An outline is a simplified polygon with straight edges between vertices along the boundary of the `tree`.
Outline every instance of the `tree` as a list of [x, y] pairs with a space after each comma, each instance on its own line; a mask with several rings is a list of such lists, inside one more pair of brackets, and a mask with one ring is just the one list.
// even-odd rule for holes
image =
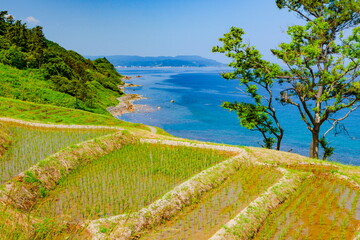
[[16, 20], [14, 24], [9, 25], [9, 26], [5, 35], [6, 38], [13, 44], [20, 48], [24, 52], [28, 50], [28, 33], [27, 35], [28, 30], [25, 23], [23, 25], [20, 20]]
[[[243, 43], [242, 35], [246, 33], [242, 29], [233, 27], [230, 32], [224, 35], [224, 38], [219, 39], [225, 44], [221, 47], [218, 46], [213, 48], [213, 52], [225, 53], [225, 55], [235, 60], [228, 65], [234, 68], [233, 72], [221, 74], [226, 79], [238, 79], [242, 85], [246, 88], [245, 93], [251, 97], [254, 103], [242, 102], [238, 102], [232, 103], [228, 102], [224, 102], [222, 106], [231, 111], [236, 111], [240, 120], [240, 124], [247, 129], [258, 131], [263, 135], [263, 143], [262, 147], [271, 148], [276, 143], [276, 149], [280, 151], [281, 142], [284, 132], [276, 115], [276, 111], [274, 107], [274, 95], [272, 89], [274, 82], [274, 78], [281, 73], [281, 69], [278, 65], [270, 63], [262, 59], [259, 51]], [[259, 92], [259, 88], [263, 92], [262, 96]]]
[[[303, 0], [277, 0], [278, 8], [285, 8], [296, 13], [307, 22], [304, 26], [292, 26], [287, 30], [292, 39], [291, 43], [282, 43], [277, 50], [272, 52], [287, 65], [288, 70], [284, 79], [288, 87], [282, 91], [282, 103], [296, 106], [303, 120], [306, 124], [312, 135], [310, 150], [310, 157], [319, 158], [319, 142], [324, 147], [325, 138], [327, 133], [359, 107], [360, 88], [359, 84], [360, 66], [360, 27], [356, 27], [360, 22], [360, 1], [338, 0], [307, 1]], [[320, 138], [321, 126], [327, 121], [331, 121], [331, 126]], [[352, 30], [346, 38], [342, 35], [343, 30]]]
[[6, 17], [8, 13], [7, 11], [0, 11], [0, 35], [3, 35], [6, 31]]
[[29, 67], [38, 68], [40, 68], [43, 62], [44, 54], [44, 50], [47, 48], [46, 41], [45, 37], [42, 30], [42, 27], [38, 26], [37, 26], [28, 31], [28, 47], [29, 52], [28, 54], [31, 61], [29, 61]]
[[[281, 43], [278, 49], [273, 49], [272, 53], [286, 64], [287, 68], [272, 78], [282, 84], [282, 90], [280, 96], [281, 103], [295, 106], [310, 132], [312, 136], [310, 147], [310, 157], [319, 158], [319, 143], [325, 149], [325, 157], [330, 155], [333, 149], [328, 146], [325, 136], [359, 107], [360, 91], [360, 26], [360, 5], [358, 0], [322, 0], [318, 1], [300, 0], [277, 0], [276, 4], [281, 9], [287, 9], [298, 14], [305, 21], [305, 25], [297, 25], [289, 27], [287, 32], [291, 39], [290, 43]], [[235, 58], [236, 68], [242, 68], [244, 63]], [[324, 122], [330, 122], [330, 128], [322, 130]], [[262, 60], [258, 58], [258, 64], [261, 68]]]
[[20, 48], [15, 46], [12, 46], [8, 49], [4, 50], [0, 50], [0, 61], [1, 63], [15, 67], [19, 69], [22, 69], [26, 67], [26, 64], [24, 55]]

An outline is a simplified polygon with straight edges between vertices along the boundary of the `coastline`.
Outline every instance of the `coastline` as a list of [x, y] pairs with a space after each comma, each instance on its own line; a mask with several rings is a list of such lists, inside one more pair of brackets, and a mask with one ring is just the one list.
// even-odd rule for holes
[[124, 83], [124, 85], [121, 85], [117, 87], [123, 92], [125, 91], [125, 88], [132, 87], [141, 87], [142, 85], [135, 84], [129, 83]]
[[[125, 88], [132, 87], [141, 87], [142, 85], [135, 84], [129, 83], [124, 83], [124, 85], [120, 85], [118, 86], [121, 91], [124, 92], [124, 95], [117, 99], [119, 102], [119, 104], [115, 106], [107, 108], [108, 111], [115, 117], [120, 116], [126, 113], [137, 112], [150, 112], [156, 110], [147, 105], [137, 104], [132, 103], [135, 101], [143, 99], [147, 99], [143, 96], [138, 94], [126, 94], [125, 92]], [[132, 79], [132, 77], [126, 76], [121, 80], [128, 80]], [[141, 76], [136, 76], [139, 77]]]

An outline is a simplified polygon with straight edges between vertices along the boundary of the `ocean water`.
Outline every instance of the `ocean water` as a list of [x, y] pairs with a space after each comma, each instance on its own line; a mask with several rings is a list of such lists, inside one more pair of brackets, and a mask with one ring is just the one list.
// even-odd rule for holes
[[[143, 85], [141, 87], [127, 88], [125, 93], [134, 93], [142, 95], [147, 98], [135, 102], [135, 104], [145, 104], [156, 110], [151, 112], [125, 114], [119, 117], [122, 120], [156, 126], [162, 128], [174, 136], [210, 142], [249, 146], [258, 146], [263, 141], [260, 132], [251, 131], [240, 126], [236, 113], [221, 108], [221, 103], [225, 101], [247, 101], [248, 99], [239, 89], [239, 84], [237, 80], [225, 80], [219, 75], [227, 69], [198, 68], [124, 68], [118, 70], [122, 74], [134, 77], [126, 82]], [[344, 122], [349, 134], [344, 133], [336, 135], [332, 133], [327, 134], [331, 145], [335, 147], [335, 153], [329, 160], [354, 165], [360, 165], [360, 110], [357, 110]], [[292, 106], [278, 106], [278, 111], [281, 123], [285, 131], [285, 136], [282, 142], [281, 150], [297, 153], [308, 157], [311, 134], [299, 117], [297, 110]], [[136, 79], [138, 75], [142, 76]]]

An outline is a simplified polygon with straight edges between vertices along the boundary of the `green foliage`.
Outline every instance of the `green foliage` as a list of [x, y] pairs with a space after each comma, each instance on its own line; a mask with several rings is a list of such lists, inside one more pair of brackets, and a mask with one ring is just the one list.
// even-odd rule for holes
[[47, 190], [44, 186], [40, 186], [40, 190], [39, 188], [40, 193], [40, 197], [43, 198], [47, 196], [49, 192], [49, 190]]
[[24, 181], [28, 183], [40, 183], [40, 180], [34, 175], [35, 174], [29, 171], [26, 171], [25, 174]]
[[323, 136], [319, 141], [321, 146], [324, 150], [323, 158], [324, 160], [331, 156], [331, 154], [332, 156], [335, 149], [334, 147], [330, 147], [329, 144], [329, 143]]
[[[244, 93], [251, 97], [254, 103], [230, 103], [226, 102], [221, 106], [232, 111], [236, 111], [240, 119], [240, 123], [243, 127], [260, 132], [263, 137], [263, 147], [270, 148], [276, 143], [276, 149], [280, 151], [281, 142], [283, 135], [283, 131], [278, 120], [273, 103], [274, 102], [272, 88], [274, 82], [274, 78], [283, 72], [277, 64], [273, 64], [263, 60], [259, 51], [253, 47], [243, 43], [243, 36], [245, 33], [241, 28], [232, 27], [229, 33], [224, 34], [224, 37], [219, 40], [224, 43], [222, 47], [218, 46], [213, 48], [213, 52], [225, 53], [225, 55], [233, 60], [229, 65], [235, 70], [221, 75], [226, 79], [238, 79], [245, 88]], [[260, 95], [259, 89], [265, 93]]]
[[100, 226], [99, 232], [104, 233], [109, 233], [110, 231], [110, 229], [106, 227], [102, 226]]
[[240, 124], [244, 127], [251, 130], [257, 130], [263, 134], [263, 144], [260, 146], [271, 149], [274, 143], [276, 143], [276, 139], [272, 137], [269, 133], [278, 133], [279, 131], [278, 129], [273, 127], [273, 123], [266, 112], [263, 106], [253, 104], [245, 103], [240, 103], [236, 102], [232, 103], [228, 102], [223, 102], [222, 107], [231, 111], [236, 111], [237, 114], [240, 120]]
[[25, 101], [29, 101], [37, 103], [49, 104], [71, 108], [76, 108], [76, 98], [64, 93], [55, 90], [54, 84], [45, 80], [41, 71], [36, 69], [20, 70], [6, 65], [0, 64], [0, 96], [10, 98], [17, 99]]
[[[313, 2], [309, 1], [281, 1], [277, 1], [279, 8], [286, 8], [296, 13], [306, 20], [306, 24], [302, 26], [293, 26], [288, 28], [288, 34], [291, 38], [291, 42], [279, 44], [279, 49], [271, 51], [289, 67], [283, 76], [285, 88], [282, 93], [282, 103], [296, 106], [302, 118], [311, 132], [313, 137], [310, 152], [311, 157], [318, 158], [318, 143], [324, 148], [326, 158], [334, 150], [327, 145], [325, 138], [327, 133], [340, 121], [344, 120], [353, 111], [359, 107], [359, 97], [360, 91], [358, 87], [360, 72], [360, 44], [359, 31], [360, 27], [354, 27], [360, 23], [360, 5], [347, 0]], [[332, 122], [332, 127], [324, 133], [323, 137], [319, 137], [321, 126], [326, 121]], [[341, 30], [352, 30], [345, 39]]]
[[26, 64], [25, 57], [20, 48], [15, 46], [12, 46], [8, 49], [1, 49], [0, 52], [0, 62], [1, 62], [8, 65], [13, 66], [19, 69], [21, 69], [25, 68]]
[[65, 231], [66, 227], [64, 226], [58, 225], [60, 224], [52, 219], [46, 218], [39, 222], [38, 222], [34, 224], [35, 232], [35, 238], [33, 239], [39, 239], [37, 240], [43, 239], [47, 239], [51, 238], [51, 236], [57, 235], [64, 231]]
[[[231, 79], [238, 78], [246, 87], [246, 91], [253, 99], [256, 105], [251, 108], [257, 113], [251, 116], [248, 105], [240, 107], [247, 112], [238, 115], [244, 119], [242, 125], [250, 127], [259, 122], [255, 120], [245, 123], [256, 116], [262, 111], [270, 116], [280, 130], [272, 104], [273, 98], [272, 88], [275, 81], [282, 84], [282, 90], [279, 98], [281, 103], [293, 105], [298, 109], [301, 118], [306, 124], [312, 135], [312, 140], [310, 148], [310, 157], [318, 158], [319, 152], [319, 143], [324, 149], [327, 158], [333, 149], [326, 144], [325, 137], [338, 123], [348, 117], [350, 113], [359, 108], [360, 90], [359, 84], [360, 70], [360, 26], [360, 4], [350, 0], [327, 0], [319, 1], [297, 0], [277, 0], [276, 4], [280, 9], [284, 8], [296, 13], [306, 21], [304, 25], [290, 26], [287, 32], [291, 39], [290, 43], [281, 43], [278, 49], [273, 49], [272, 53], [286, 64], [287, 68], [282, 71], [279, 66], [263, 60], [259, 52], [254, 48], [243, 43], [244, 30], [233, 27], [230, 32], [224, 35], [220, 40], [224, 43], [224, 47], [215, 47], [213, 51], [224, 53], [235, 61], [228, 65], [236, 69], [231, 73], [224, 74], [224, 78]], [[332, 125], [320, 138], [322, 124], [328, 120]], [[257, 93], [260, 87], [265, 89], [262, 94]], [[342, 30], [347, 30], [347, 37], [343, 35]], [[275, 135], [272, 131], [265, 130], [265, 132]], [[272, 125], [267, 124], [271, 130]], [[263, 109], [257, 108], [263, 105]]]
[[[117, 86], [123, 84], [121, 80], [121, 75], [115, 70], [113, 65], [105, 59], [100, 59], [93, 61], [84, 58], [76, 52], [66, 50], [57, 44], [46, 39], [40, 26], [29, 29], [20, 21], [14, 21], [11, 17], [9, 18], [6, 11], [2, 11], [0, 15], [0, 63], [22, 70], [26, 70], [25, 73], [8, 68], [7, 72], [14, 71], [19, 75], [26, 75], [26, 73], [36, 71], [38, 77], [34, 78], [30, 81], [22, 78], [16, 79], [16, 84], [11, 82], [15, 79], [7, 79], [6, 89], [7, 93], [0, 96], [4, 96], [19, 99], [40, 103], [44, 103], [85, 110], [98, 113], [107, 113], [106, 108], [117, 104], [117, 99], [122, 93]], [[42, 89], [37, 89], [34, 85], [41, 85]], [[7, 75], [3, 77], [0, 71], [1, 80], [7, 78]], [[27, 97], [21, 97], [26, 93]]]

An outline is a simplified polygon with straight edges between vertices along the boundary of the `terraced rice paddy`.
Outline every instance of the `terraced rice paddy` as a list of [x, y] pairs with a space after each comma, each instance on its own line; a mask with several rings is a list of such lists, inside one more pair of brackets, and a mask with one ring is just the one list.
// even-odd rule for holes
[[[186, 142], [155, 139], [138, 139], [129, 132], [119, 133], [91, 142], [91, 147], [85, 144], [69, 150], [69, 156], [74, 162], [74, 166], [66, 159], [67, 155], [60, 154], [60, 158], [48, 163], [50, 168], [35, 172], [36, 177], [34, 182], [24, 181], [19, 177], [2, 189], [3, 196], [0, 200], [0, 239], [86, 239], [125, 236], [129, 239], [135, 238], [150, 239], [208, 239], [216, 233], [222, 232], [226, 237], [238, 239], [237, 230], [246, 232], [245, 239], [353, 239], [360, 228], [360, 197], [359, 182], [360, 170], [355, 167], [310, 160], [295, 154], [259, 149], [246, 150], [206, 144], [197, 144]], [[18, 173], [29, 168], [44, 158], [70, 145], [113, 132], [109, 130], [44, 129], [7, 123], [5, 127], [9, 128], [12, 142], [11, 146], [0, 159], [0, 181], [3, 183]], [[12, 205], [12, 201], [18, 203], [17, 199], [33, 201], [34, 206], [18, 211], [18, 205]], [[62, 178], [44, 177], [51, 167], [54, 172], [66, 171]], [[39, 189], [54, 180], [44, 195], [39, 195]], [[9, 186], [16, 187], [19, 191], [9, 197]], [[76, 161], [83, 163], [89, 154], [93, 154], [93, 158], [86, 160], [86, 164], [77, 164]], [[268, 203], [264, 196], [269, 196], [269, 187], [275, 184], [270, 195]], [[249, 164], [254, 161], [268, 163], [267, 165]], [[222, 227], [237, 216], [223, 232]], [[107, 149], [103, 154], [96, 155], [95, 148], [100, 152]], [[204, 169], [208, 170], [192, 178]], [[302, 176], [293, 181], [291, 177], [301, 176]], [[246, 207], [241, 216], [237, 215]], [[284, 176], [279, 171], [279, 165]], [[116, 215], [120, 216], [107, 218]]]
[[280, 178], [282, 174], [272, 168], [246, 165], [239, 169], [237, 174], [229, 179], [219, 188], [206, 194], [199, 203], [188, 207], [178, 216], [174, 219], [160, 226], [152, 232], [141, 238], [146, 240], [155, 239], [191, 239], [198, 240], [210, 238], [214, 233], [235, 216], [260, 194], [273, 184]]
[[72, 130], [66, 129], [56, 130], [26, 127], [22, 126], [9, 126], [11, 137], [13, 142], [9, 148], [0, 159], [0, 184], [10, 179], [21, 172], [29, 168], [37, 162], [50, 155], [60, 150], [65, 147], [87, 140], [110, 133], [110, 130]]
[[182, 182], [186, 180], [195, 174], [211, 166], [235, 155], [235, 153], [206, 149], [193, 148], [178, 146], [171, 146], [143, 143], [132, 145], [127, 145], [75, 171], [60, 184], [56, 190], [52, 191], [36, 209], [37, 215], [43, 217], [55, 217], [64, 216], [73, 220], [94, 219], [107, 216], [116, 215], [123, 213], [136, 211], [152, 202]]
[[360, 192], [348, 186], [344, 183], [326, 176], [318, 175], [317, 176], [307, 179], [297, 193], [268, 218], [262, 228], [254, 239], [349, 239], [353, 239], [356, 230], [360, 225]]

